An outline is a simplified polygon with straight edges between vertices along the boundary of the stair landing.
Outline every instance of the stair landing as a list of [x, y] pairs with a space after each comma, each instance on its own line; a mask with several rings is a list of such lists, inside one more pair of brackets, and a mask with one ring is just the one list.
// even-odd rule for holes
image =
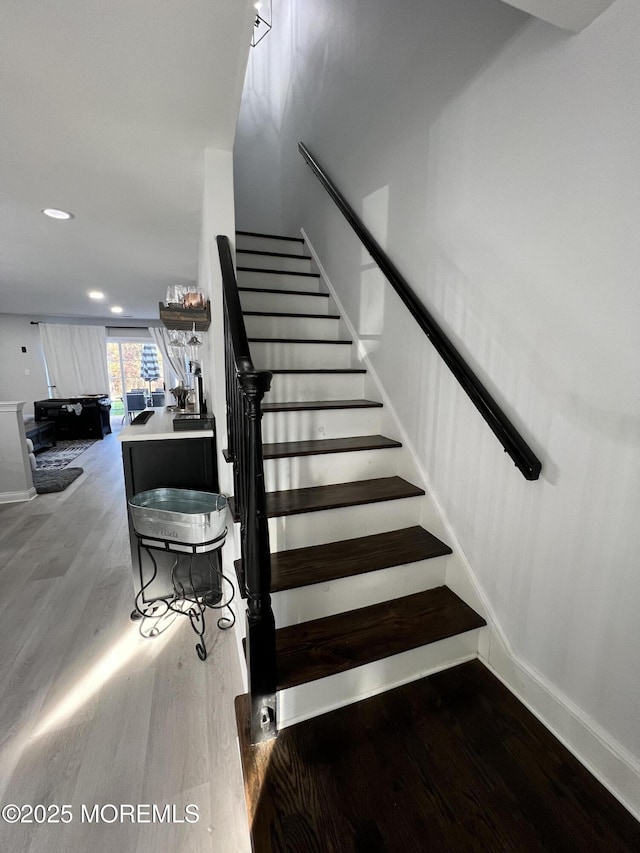
[[608, 851], [636, 851], [640, 849], [640, 825], [612, 796], [479, 661], [473, 661], [285, 729], [276, 740], [256, 746], [249, 745], [247, 696], [236, 697], [236, 710], [250, 829], [255, 853], [278, 851], [313, 853], [360, 851], [364, 853], [490, 851]]

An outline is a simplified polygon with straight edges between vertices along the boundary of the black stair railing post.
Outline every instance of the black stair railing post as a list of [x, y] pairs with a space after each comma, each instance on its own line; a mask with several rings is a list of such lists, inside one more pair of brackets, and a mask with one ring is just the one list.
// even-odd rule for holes
[[238, 485], [239, 479], [237, 442], [239, 433], [238, 428], [238, 395], [235, 366], [229, 328], [226, 300], [223, 296], [224, 313], [225, 359], [225, 380], [227, 427], [227, 447], [228, 455], [232, 463], [234, 490], [234, 495], [238, 497]]
[[247, 598], [246, 631], [246, 657], [251, 710], [250, 729], [253, 744], [277, 736], [276, 690], [277, 684], [275, 625], [270, 596], [271, 580], [270, 550], [263, 463], [261, 422], [262, 416], [261, 402], [271, 383], [272, 373], [255, 369], [251, 360], [228, 237], [218, 235], [217, 240], [222, 272], [223, 287], [227, 413], [229, 457], [233, 463], [235, 520], [240, 522], [241, 553], [244, 585]]
[[248, 609], [246, 631], [247, 666], [251, 707], [250, 729], [252, 742], [256, 743], [273, 737], [276, 732], [276, 689], [275, 624], [270, 597], [271, 579], [270, 553], [263, 466], [261, 429], [261, 400], [270, 386], [271, 374], [265, 371], [240, 374], [239, 378], [247, 407], [247, 454], [246, 481], [250, 486], [246, 493], [246, 508], [245, 551], [243, 558]]

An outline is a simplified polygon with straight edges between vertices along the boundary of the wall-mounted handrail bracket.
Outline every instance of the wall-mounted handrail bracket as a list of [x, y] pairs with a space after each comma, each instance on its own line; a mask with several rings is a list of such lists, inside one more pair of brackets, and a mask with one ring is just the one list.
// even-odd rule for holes
[[426, 308], [402, 275], [359, 218], [305, 144], [299, 141], [298, 148], [302, 156], [335, 203], [373, 259], [445, 362], [524, 477], [528, 480], [537, 480], [541, 472], [541, 463], [513, 424], [447, 336], [433, 316]]

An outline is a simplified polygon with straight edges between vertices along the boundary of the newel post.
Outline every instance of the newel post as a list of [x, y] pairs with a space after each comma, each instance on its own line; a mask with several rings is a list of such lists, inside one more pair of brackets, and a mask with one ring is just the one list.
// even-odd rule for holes
[[275, 624], [270, 595], [271, 579], [270, 552], [262, 453], [261, 418], [261, 400], [270, 387], [271, 375], [268, 371], [248, 371], [239, 374], [238, 378], [245, 401], [246, 421], [246, 480], [243, 555], [247, 601], [246, 647], [249, 693], [251, 700], [251, 739], [254, 744], [277, 736], [276, 703], [277, 675], [276, 670]]

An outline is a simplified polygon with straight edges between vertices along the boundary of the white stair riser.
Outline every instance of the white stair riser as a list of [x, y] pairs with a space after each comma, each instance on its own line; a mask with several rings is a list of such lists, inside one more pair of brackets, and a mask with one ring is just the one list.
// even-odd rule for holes
[[288, 317], [266, 316], [253, 316], [245, 315], [244, 319], [248, 337], [301, 338], [335, 340], [340, 338], [339, 320], [326, 317]]
[[335, 373], [323, 374], [319, 373], [301, 374], [273, 374], [270, 390], [265, 397], [265, 402], [303, 402], [356, 399], [361, 399], [364, 395], [364, 373]]
[[365, 409], [346, 409], [316, 410], [297, 412], [265, 412], [262, 422], [262, 442], [295, 441], [363, 435], [379, 434], [379, 408], [367, 408]]
[[299, 294], [277, 294], [269, 292], [262, 293], [254, 291], [240, 291], [241, 308], [245, 311], [266, 311], [317, 314], [321, 316], [329, 313], [330, 298]]
[[250, 270], [238, 269], [237, 274], [237, 282], [240, 287], [254, 287], [264, 289], [303, 291], [313, 293], [320, 292], [320, 279], [316, 276], [308, 276], [262, 272]]
[[272, 595], [272, 606], [278, 628], [360, 608], [379, 603], [394, 598], [421, 592], [444, 584], [446, 556], [397, 566], [318, 584], [279, 592]]
[[312, 272], [311, 265], [311, 260], [307, 258], [294, 258], [270, 255], [253, 254], [241, 251], [237, 251], [236, 256], [236, 265], [242, 267], [247, 267], [255, 269], [263, 269], [279, 271], [306, 272]]
[[397, 686], [414, 681], [463, 662], [476, 658], [480, 631], [487, 629], [477, 629], [383, 659], [322, 679], [278, 692], [278, 721], [281, 728], [378, 694]]
[[395, 475], [398, 461], [400, 448], [394, 448], [292, 457], [264, 460], [265, 486], [268, 491], [303, 488], [312, 486], [364, 480]]
[[257, 368], [272, 369], [350, 368], [352, 345], [325, 343], [320, 344], [312, 343], [264, 343], [249, 340], [253, 363]]
[[305, 513], [269, 519], [270, 547], [272, 551], [279, 551], [310, 546], [391, 531], [418, 524], [421, 499], [414, 497]]
[[275, 239], [267, 237], [236, 234], [236, 250], [247, 249], [252, 250], [274, 252], [283, 252], [289, 254], [305, 254], [304, 241], [293, 239]]

